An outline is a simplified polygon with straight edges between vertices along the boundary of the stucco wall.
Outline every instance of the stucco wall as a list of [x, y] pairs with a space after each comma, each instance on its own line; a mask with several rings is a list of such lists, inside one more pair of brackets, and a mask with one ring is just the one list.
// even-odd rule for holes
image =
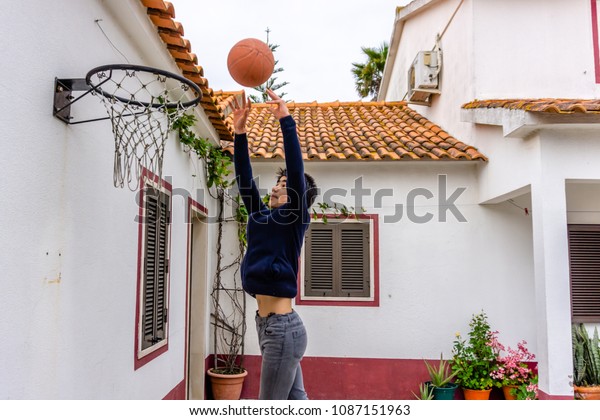
[[[595, 82], [591, 8], [589, 0], [560, 1], [552, 0], [543, 2], [514, 0], [498, 2], [486, 0], [465, 0], [452, 20], [451, 16], [461, 1], [432, 1], [426, 10], [412, 14], [404, 23], [388, 88], [384, 96], [385, 100], [406, 100], [408, 69], [418, 51], [433, 49], [437, 35], [447, 27], [440, 41], [443, 57], [440, 85], [441, 95], [434, 95], [432, 106], [410, 105], [463, 141], [479, 146], [477, 136], [471, 132], [472, 125], [462, 122], [459, 115], [461, 105], [475, 99], [560, 97], [565, 98], [592, 98], [600, 96], [600, 87]], [[569, 28], [566, 34], [556, 27]]]
[[600, 224], [600, 182], [579, 182], [576, 181], [567, 183], [566, 188], [567, 206], [567, 216], [569, 224]]
[[[535, 353], [534, 325], [519, 320], [531, 318], [534, 313], [531, 219], [513, 205], [486, 206], [478, 204], [475, 164], [449, 163], [365, 162], [308, 162], [305, 169], [316, 178], [322, 194], [335, 187], [348, 191], [346, 197], [335, 196], [335, 201], [357, 208], [355, 195], [349, 191], [355, 187], [355, 179], [362, 178], [362, 188], [372, 190], [364, 197], [362, 205], [368, 213], [379, 214], [380, 307], [296, 306], [309, 330], [308, 356], [406, 359], [439, 358], [440, 352], [449, 358], [456, 331], [467, 334], [471, 315], [484, 309], [488, 314], [493, 328], [499, 330], [501, 339], [514, 347], [519, 340], [527, 339]], [[461, 223], [448, 211], [446, 223], [439, 220], [440, 210], [438, 203], [440, 173], [447, 176], [447, 198], [459, 187], [467, 188], [456, 201], [457, 208], [467, 221]], [[430, 212], [434, 218], [427, 223], [415, 223], [408, 218], [406, 211], [408, 192], [417, 188], [426, 188], [432, 192], [434, 198], [416, 197], [414, 212], [418, 217]], [[273, 186], [276, 164], [257, 162], [253, 166], [263, 189]], [[390, 189], [394, 196], [384, 198], [381, 207], [374, 207], [374, 195], [378, 189]], [[254, 329], [249, 323], [248, 354], [259, 354]], [[391, 224], [390, 217], [396, 214], [395, 204], [404, 204], [404, 216]], [[254, 300], [250, 300], [249, 313], [253, 313]], [[322, 201], [323, 194], [316, 201]]]
[[[473, 64], [475, 80], [474, 98], [517, 97], [543, 97], [592, 98], [600, 95], [600, 89], [595, 85], [592, 25], [590, 0], [551, 0], [542, 2], [511, 0], [499, 2], [482, 0], [473, 0]], [[558, 28], [566, 28], [566, 32]]]
[[[597, 222], [595, 200], [582, 201], [581, 183], [596, 183], [599, 178], [597, 159], [597, 125], [591, 118], [575, 125], [576, 119], [540, 119], [522, 132], [504, 136], [508, 124], [526, 111], [484, 110], [485, 119], [472, 118], [478, 111], [459, 111], [462, 105], [473, 100], [513, 98], [597, 98], [600, 93], [595, 77], [591, 6], [590, 0], [562, 1], [509, 1], [465, 0], [441, 39], [443, 58], [440, 95], [433, 98], [431, 106], [410, 105], [461, 140], [476, 147], [489, 158], [489, 162], [477, 168], [478, 202], [496, 210], [508, 204], [523, 214], [517, 206], [530, 208], [530, 242], [535, 252], [528, 254], [532, 261], [506, 260], [530, 273], [532, 264], [535, 287], [534, 313], [538, 359], [540, 363], [540, 389], [548, 395], [568, 396], [573, 393], [569, 383], [571, 352], [568, 253], [566, 227], [568, 221], [583, 218]], [[402, 99], [406, 91], [406, 71], [418, 50], [429, 49], [424, 41], [427, 36], [433, 41], [461, 1], [423, 1], [428, 6], [410, 16], [403, 26], [393, 70], [389, 76], [389, 87], [383, 96], [387, 100]], [[566, 32], [557, 28], [569, 28]]]

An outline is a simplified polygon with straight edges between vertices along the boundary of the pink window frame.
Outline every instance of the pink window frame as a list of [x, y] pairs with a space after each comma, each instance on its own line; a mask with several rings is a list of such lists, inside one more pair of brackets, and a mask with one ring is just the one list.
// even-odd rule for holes
[[[301, 271], [303, 267], [304, 260], [300, 261], [299, 266], [300, 268], [298, 276], [298, 293], [295, 300], [295, 305], [314, 306], [344, 306], [367, 307], [379, 307], [380, 302], [379, 293], [379, 231], [378, 214], [360, 214], [356, 216], [360, 219], [370, 219], [373, 227], [371, 240], [373, 244], [373, 261], [371, 261], [373, 268], [373, 300], [347, 300], [343, 298], [338, 299], [334, 298], [325, 300], [316, 300], [308, 298], [304, 298], [301, 293], [302, 288], [301, 279]], [[325, 215], [329, 218], [333, 218], [338, 217], [335, 215]], [[319, 219], [324, 216], [318, 215]]]
[[[143, 220], [145, 211], [144, 204], [144, 190], [147, 180], [159, 185], [159, 177], [148, 170], [144, 169], [140, 178], [139, 203], [138, 242], [136, 302], [134, 348], [134, 370], [136, 370], [168, 351], [169, 345], [169, 332], [170, 322], [167, 323], [167, 328], [165, 334], [166, 344], [147, 354], [141, 357], [137, 356], [140, 350], [139, 345], [139, 335], [140, 309], [141, 307], [140, 294], [142, 286], [143, 268], [143, 261], [144, 257], [143, 253], [144, 245], [142, 241], [144, 240], [144, 224], [140, 222]], [[167, 319], [170, 319], [169, 311], [170, 309], [170, 273], [167, 279]], [[172, 194], [172, 185], [163, 179], [160, 179], [161, 188]], [[170, 228], [167, 254], [170, 262], [171, 238], [172, 230]]]
[[599, 27], [600, 25], [598, 21], [598, 4], [599, 0], [590, 0], [591, 8], [592, 29], [593, 43], [594, 56], [595, 74], [595, 80], [597, 84], [600, 84], [600, 52]]

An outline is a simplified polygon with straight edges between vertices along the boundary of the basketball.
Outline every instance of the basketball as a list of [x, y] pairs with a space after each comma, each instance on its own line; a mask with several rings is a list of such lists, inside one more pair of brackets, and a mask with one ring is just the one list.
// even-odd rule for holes
[[266, 43], [254, 38], [247, 38], [236, 43], [231, 49], [228, 55], [227, 62], [228, 71], [233, 79], [242, 86], [249, 87], [256, 87], [266, 82], [273, 73], [275, 61], [272, 51]]

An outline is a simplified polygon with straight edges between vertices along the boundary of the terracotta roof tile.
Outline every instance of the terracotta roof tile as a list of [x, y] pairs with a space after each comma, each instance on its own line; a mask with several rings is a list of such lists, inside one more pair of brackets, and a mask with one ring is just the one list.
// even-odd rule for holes
[[193, 53], [189, 40], [183, 38], [184, 30], [182, 24], [175, 21], [175, 11], [172, 3], [161, 0], [139, 0], [147, 9], [147, 14], [156, 27], [159, 35], [166, 45], [168, 50], [185, 77], [197, 84], [201, 89], [203, 96], [200, 104], [221, 140], [229, 141], [233, 140], [233, 128], [231, 123], [226, 123], [225, 118], [228, 112], [227, 105], [222, 106], [219, 102], [221, 98], [216, 96], [215, 92], [209, 86], [208, 80], [204, 76], [204, 69], [198, 65], [198, 57]]
[[148, 15], [155, 25], [160, 29], [171, 32], [175, 32], [183, 36], [184, 32], [182, 24], [174, 21], [171, 17], [165, 17], [161, 14], [155, 14], [150, 10]]
[[173, 4], [167, 1], [159, 0], [141, 0], [142, 4], [148, 8], [154, 11], [162, 13], [172, 18], [175, 18], [175, 13], [174, 9]]
[[507, 109], [520, 110], [531, 112], [544, 112], [549, 113], [572, 114], [577, 113], [596, 114], [600, 113], [600, 99], [571, 99], [549, 98], [541, 99], [501, 99], [477, 100], [464, 104], [461, 108], [468, 109], [505, 108]]
[[187, 51], [191, 51], [191, 43], [186, 39], [181, 38], [180, 34], [173, 34], [169, 31], [164, 31], [159, 30], [159, 35], [166, 44], [170, 47], [178, 47], [183, 49]]
[[[366, 160], [370, 161], [389, 160], [474, 160], [487, 161], [486, 157], [473, 147], [461, 142], [407, 106], [405, 102], [369, 102], [297, 103], [290, 102], [288, 107], [296, 122], [304, 158], [308, 160]], [[254, 104], [248, 119], [249, 132], [248, 132], [250, 156], [267, 159], [284, 158], [282, 138], [277, 122], [268, 109], [267, 104]], [[233, 154], [233, 145], [227, 142], [224, 148]], [[230, 116], [225, 120], [230, 121]]]
[[[320, 104], [316, 102], [299, 104], [289, 103], [288, 107], [297, 122], [304, 158], [310, 160], [477, 160], [487, 161], [486, 157], [474, 148], [458, 141], [441, 128], [417, 113], [402, 102], [387, 103], [383, 102], [349, 102], [343, 103], [337, 102]], [[139, 0], [147, 9], [147, 13], [183, 75], [199, 85], [203, 95], [200, 104], [226, 149], [232, 152], [233, 132], [231, 106], [236, 97], [241, 99], [245, 91], [230, 92], [215, 91], [211, 88], [197, 57], [192, 51], [191, 43], [184, 36], [183, 26], [174, 20], [175, 12], [172, 3], [161, 0]], [[284, 154], [279, 126], [264, 104], [254, 104], [248, 121], [252, 128], [249, 133], [251, 156], [268, 159], [284, 159]]]
[[[181, 60], [182, 62], [187, 64], [190, 63], [196, 65], [198, 64], [198, 59], [196, 54], [188, 52], [185, 48], [178, 47], [174, 47], [168, 46], [168, 50], [173, 57], [177, 60]], [[203, 77], [203, 69], [201, 75]], [[199, 68], [202, 69], [202, 67]]]

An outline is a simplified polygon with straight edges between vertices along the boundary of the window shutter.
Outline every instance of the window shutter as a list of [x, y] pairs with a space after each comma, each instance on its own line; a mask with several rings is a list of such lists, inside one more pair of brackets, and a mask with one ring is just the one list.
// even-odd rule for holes
[[146, 223], [144, 277], [143, 300], [144, 304], [143, 317], [143, 339], [142, 350], [152, 345], [154, 334], [154, 318], [153, 320], [154, 310], [155, 284], [154, 279], [155, 275], [157, 238], [156, 227], [158, 220], [158, 197], [147, 193], [145, 202], [146, 210], [145, 224]]
[[369, 296], [369, 246], [367, 234], [368, 232], [368, 225], [363, 223], [357, 224], [340, 224], [341, 243], [341, 262], [340, 266], [341, 272], [341, 296]]
[[167, 309], [166, 304], [166, 299], [168, 267], [168, 230], [170, 219], [169, 197], [164, 193], [148, 188], [145, 200], [146, 212], [146, 234], [144, 270], [143, 308], [142, 320], [143, 330], [142, 350], [148, 348], [166, 338], [165, 330]]
[[170, 218], [168, 196], [165, 194], [161, 194], [161, 208], [159, 228], [158, 260], [156, 276], [156, 283], [157, 287], [155, 313], [156, 324], [155, 329], [155, 339], [160, 340], [165, 339], [166, 309], [166, 290], [168, 270], [168, 256], [167, 252], [168, 248], [168, 227], [170, 222]]
[[306, 253], [305, 294], [311, 296], [332, 296], [334, 289], [333, 281], [334, 275], [334, 269], [333, 226], [321, 224], [311, 224], [309, 233], [306, 238]]
[[600, 322], [600, 225], [569, 225], [569, 248], [570, 266], [571, 300], [573, 322]]
[[326, 223], [311, 223], [306, 236], [305, 265], [305, 295], [316, 297], [370, 297], [370, 264], [369, 223], [360, 222], [342, 223], [334, 221]]

